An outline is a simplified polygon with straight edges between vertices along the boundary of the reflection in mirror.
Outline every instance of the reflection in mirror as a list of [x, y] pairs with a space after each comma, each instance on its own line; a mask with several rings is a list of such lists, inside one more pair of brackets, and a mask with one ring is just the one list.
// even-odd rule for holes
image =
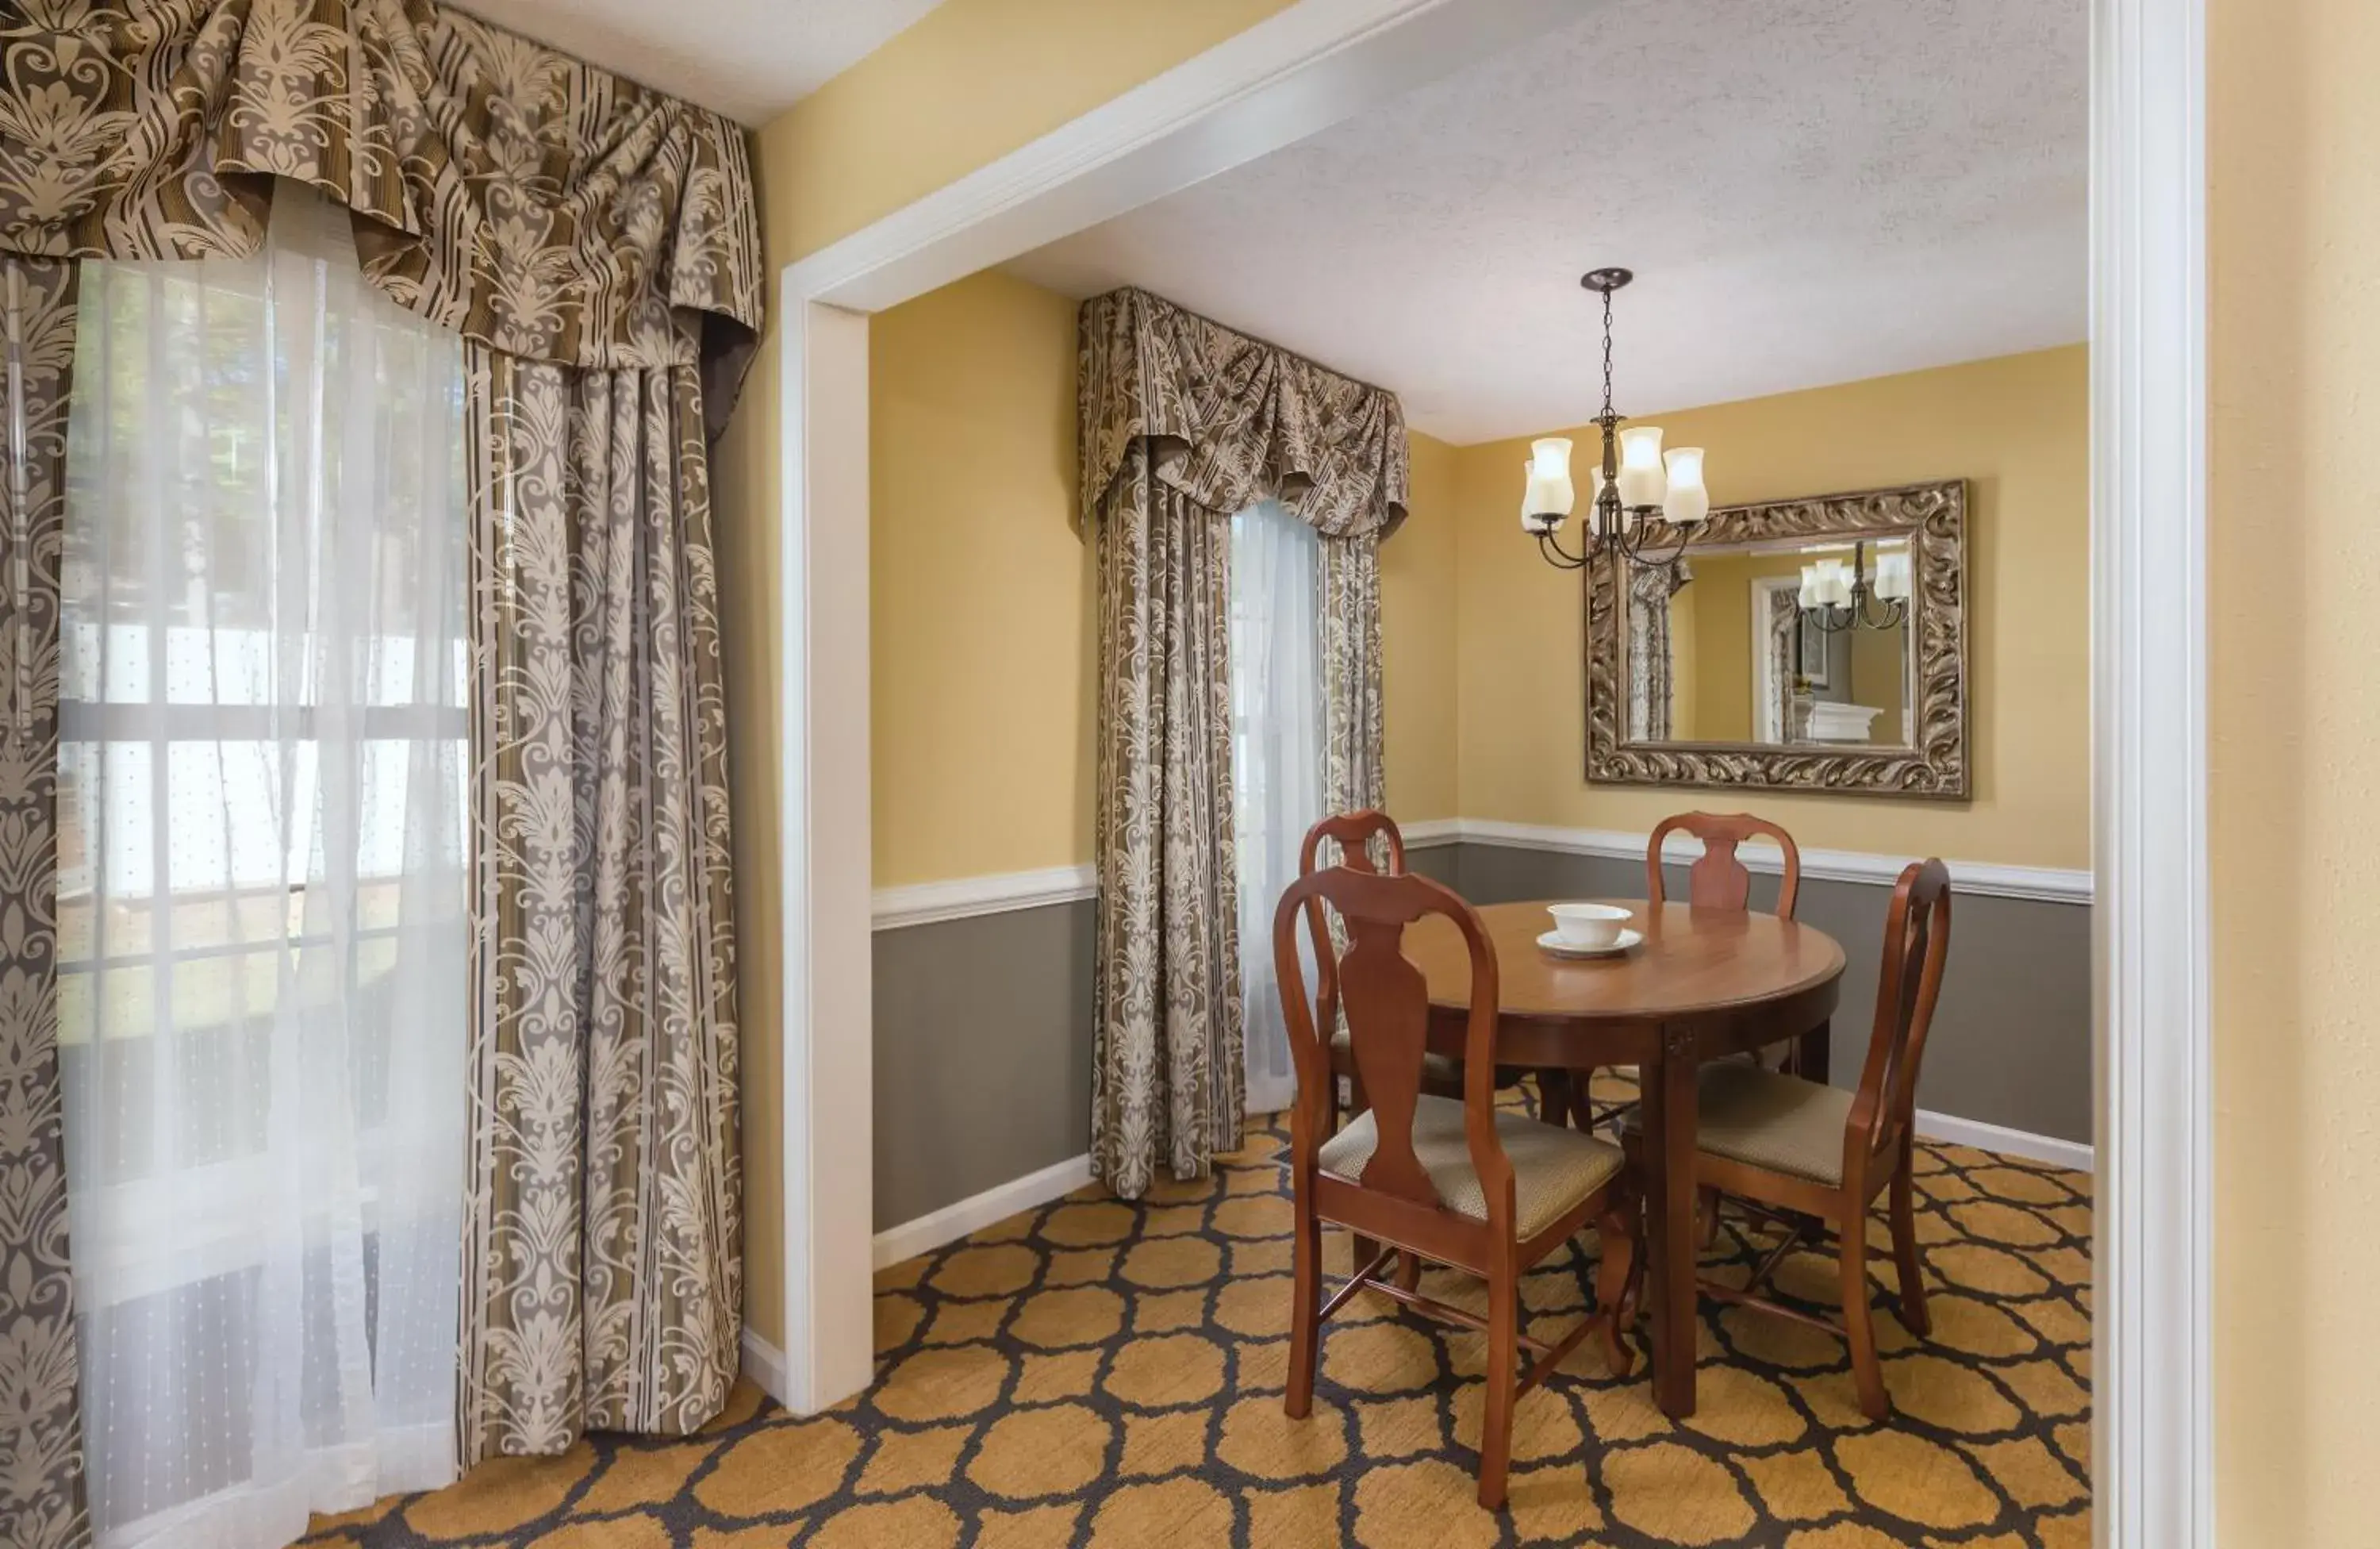
[[1844, 747], [1906, 750], [1912, 746], [1912, 640], [1907, 619], [1912, 560], [1906, 536], [1691, 546], [1675, 567], [1635, 570], [1630, 577], [1625, 680], [1628, 688], [1624, 738], [1627, 742]]

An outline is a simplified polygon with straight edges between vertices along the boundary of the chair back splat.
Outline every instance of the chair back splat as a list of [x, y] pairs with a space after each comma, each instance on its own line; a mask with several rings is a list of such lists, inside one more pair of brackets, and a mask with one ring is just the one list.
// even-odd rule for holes
[[1647, 849], [1647, 897], [1657, 907], [1667, 899], [1662, 858], [1664, 842], [1670, 833], [1682, 830], [1702, 841], [1705, 853], [1689, 867], [1688, 903], [1697, 909], [1742, 910], [1748, 908], [1752, 874], [1736, 854], [1740, 843], [1757, 837], [1773, 840], [1782, 851], [1782, 872], [1775, 914], [1791, 920], [1798, 894], [1799, 850], [1790, 833], [1780, 825], [1749, 813], [1721, 814], [1694, 811], [1670, 816], [1654, 829]]
[[[1323, 868], [1322, 845], [1327, 839], [1338, 847], [1337, 863], [1354, 871], [1370, 872], [1381, 870], [1375, 862], [1376, 850], [1386, 859], [1386, 872], [1398, 875], [1405, 872], [1405, 854], [1400, 828], [1385, 812], [1368, 809], [1326, 816], [1309, 830], [1302, 842], [1298, 870], [1302, 879]], [[1339, 1027], [1338, 963], [1324, 899], [1318, 894], [1307, 900], [1305, 909], [1317, 977], [1315, 1003], [1317, 1018], [1327, 1040]], [[1302, 1090], [1306, 1079], [1301, 1071], [1299, 1079]]]
[[[1309, 830], [1302, 843], [1299, 870], [1301, 876], [1319, 869], [1324, 860], [1320, 852], [1325, 839], [1333, 842], [1340, 850], [1335, 862], [1354, 870], [1401, 873], [1406, 870], [1404, 847], [1399, 826], [1385, 813], [1372, 808], [1325, 816]], [[1374, 851], [1376, 842], [1388, 863], [1383, 867], [1376, 864]]]
[[1342, 865], [1303, 875], [1284, 895], [1276, 915], [1276, 967], [1298, 1080], [1298, 1105], [1293, 1116], [1293, 1150], [1303, 1160], [1331, 1133], [1328, 1105], [1331, 1077], [1329, 1033], [1309, 1010], [1296, 936], [1300, 912], [1315, 922], [1326, 902], [1345, 924], [1349, 944], [1343, 954], [1334, 953], [1327, 929], [1313, 927], [1318, 974], [1334, 984], [1359, 1079], [1378, 1132], [1378, 1150], [1364, 1173], [1363, 1187], [1434, 1209], [1440, 1200], [1414, 1152], [1413, 1121], [1424, 1087], [1424, 1064], [1430, 1012], [1427, 982], [1401, 950], [1404, 930], [1432, 914], [1449, 918], [1467, 942], [1472, 968], [1472, 1000], [1464, 1039], [1465, 1059], [1465, 1132], [1495, 1221], [1500, 1192], [1508, 1222], [1512, 1197], [1511, 1168], [1496, 1138], [1492, 1072], [1499, 993], [1497, 958], [1476, 915], [1458, 895], [1426, 877]]

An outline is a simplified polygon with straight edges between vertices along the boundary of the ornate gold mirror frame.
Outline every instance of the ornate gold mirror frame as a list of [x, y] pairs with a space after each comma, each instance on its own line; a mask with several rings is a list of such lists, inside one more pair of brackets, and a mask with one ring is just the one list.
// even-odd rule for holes
[[1609, 559], [1587, 567], [1586, 697], [1586, 779], [1596, 783], [1701, 787], [1767, 788], [1961, 800], [1970, 796], [1965, 481], [1949, 480], [1882, 490], [1714, 508], [1686, 550], [1759, 543], [1908, 538], [1912, 560], [1910, 636], [1913, 645], [1912, 747], [1864, 749], [1828, 745], [1626, 740], [1623, 731], [1628, 707], [1624, 653], [1624, 592], [1617, 568], [1626, 561]]

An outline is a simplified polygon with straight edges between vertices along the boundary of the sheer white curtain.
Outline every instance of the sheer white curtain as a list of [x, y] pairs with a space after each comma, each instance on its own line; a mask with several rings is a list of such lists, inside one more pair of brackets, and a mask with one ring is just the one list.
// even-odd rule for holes
[[[1323, 814], [1322, 677], [1319, 653], [1318, 538], [1314, 530], [1277, 504], [1266, 501], [1232, 518], [1231, 663], [1239, 922], [1245, 1038], [1246, 1112], [1269, 1113], [1287, 1108], [1296, 1090], [1273, 957], [1272, 921], [1281, 895], [1294, 879], [1303, 836]], [[1303, 943], [1307, 984], [1314, 982], [1310, 951]]]
[[466, 1112], [463, 828], [466, 653], [460, 343], [381, 298], [361, 280], [344, 213], [284, 182], [265, 256], [241, 262], [85, 264], [71, 417], [63, 588], [60, 1036], [91, 1506], [102, 1545], [271, 1549], [302, 1534], [309, 1513], [451, 1481]]

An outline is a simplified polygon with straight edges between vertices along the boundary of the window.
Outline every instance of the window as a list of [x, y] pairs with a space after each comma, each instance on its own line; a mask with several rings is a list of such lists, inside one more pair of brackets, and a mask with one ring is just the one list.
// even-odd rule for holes
[[464, 1159], [466, 648], [460, 343], [365, 286], [340, 212], [284, 184], [267, 253], [251, 262], [86, 263], [82, 275], [61, 591], [59, 1020], [92, 1507], [101, 1543], [279, 1544], [302, 1534], [307, 1514], [449, 1479]]
[[1240, 945], [1245, 1034], [1246, 1112], [1271, 1113], [1288, 1107], [1296, 1088], [1271, 948], [1274, 916], [1281, 896], [1294, 879], [1304, 835], [1323, 814], [1322, 697], [1319, 631], [1319, 541], [1315, 530], [1277, 503], [1265, 501], [1233, 518], [1231, 563], [1231, 688]]

